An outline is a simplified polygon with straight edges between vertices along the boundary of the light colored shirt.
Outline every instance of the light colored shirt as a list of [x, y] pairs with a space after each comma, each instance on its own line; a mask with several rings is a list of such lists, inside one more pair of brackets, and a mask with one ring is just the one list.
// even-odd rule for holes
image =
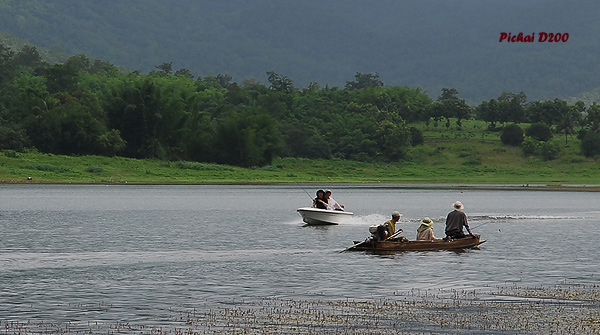
[[418, 240], [429, 241], [434, 241], [441, 240], [440, 238], [436, 238], [434, 235], [433, 229], [431, 228], [429, 228], [419, 232], [418, 230], [416, 239]]
[[342, 210], [343, 212], [343, 208], [331, 197], [329, 197], [328, 200], [328, 204], [327, 209], [330, 210]]

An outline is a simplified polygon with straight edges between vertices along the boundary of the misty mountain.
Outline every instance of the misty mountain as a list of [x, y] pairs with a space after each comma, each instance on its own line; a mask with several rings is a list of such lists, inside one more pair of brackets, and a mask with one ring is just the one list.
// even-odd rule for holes
[[[292, 79], [296, 87], [306, 87], [310, 82], [342, 87], [357, 73], [378, 73], [385, 84], [423, 88], [435, 99], [443, 87], [456, 88], [461, 96], [475, 103], [499, 96], [503, 91], [514, 92], [524, 91], [530, 100], [566, 98], [593, 91], [599, 87], [600, 63], [598, 59], [600, 28], [596, 15], [600, 12], [600, 3], [595, 1], [533, 0], [409, 0], [405, 1], [389, 0], [368, 1], [352, 0], [256, 0], [252, 1], [236, 0], [215, 1], [199, 0], [137, 0], [119, 1], [97, 0], [0, 0], [0, 30], [39, 46], [73, 54], [82, 53], [132, 70], [149, 71], [163, 63], [173, 63], [173, 69], [188, 68], [196, 76], [228, 74], [236, 81], [255, 79], [263, 83], [267, 81], [266, 71], [274, 71]], [[502, 32], [535, 36], [535, 42], [498, 42]], [[541, 32], [568, 34], [567, 42], [537, 42]]]

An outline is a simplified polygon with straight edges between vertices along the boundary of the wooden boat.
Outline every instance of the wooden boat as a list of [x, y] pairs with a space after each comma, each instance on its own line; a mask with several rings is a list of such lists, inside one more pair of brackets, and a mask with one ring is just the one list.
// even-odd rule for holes
[[362, 242], [356, 241], [354, 245], [345, 250], [350, 251], [418, 251], [441, 250], [452, 250], [473, 248], [487, 241], [485, 240], [481, 240], [479, 235], [475, 235], [475, 238], [468, 236], [464, 238], [450, 240], [448, 241], [407, 241], [405, 242], [384, 240], [386, 241], [378, 241], [373, 238], [369, 238]]
[[348, 211], [328, 210], [309, 207], [297, 208], [297, 211], [307, 225], [336, 225], [341, 223], [353, 216], [353, 213]]

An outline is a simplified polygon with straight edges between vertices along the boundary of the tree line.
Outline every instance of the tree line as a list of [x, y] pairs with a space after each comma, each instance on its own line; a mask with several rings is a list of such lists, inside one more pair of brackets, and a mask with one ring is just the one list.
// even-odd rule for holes
[[[74, 155], [99, 155], [217, 163], [248, 167], [269, 165], [275, 156], [294, 157], [394, 161], [405, 159], [408, 147], [423, 144], [423, 134], [412, 124], [419, 122], [450, 125], [451, 120], [460, 128], [464, 119], [479, 119], [488, 122], [490, 131], [503, 130], [506, 124], [532, 123], [545, 125], [554, 132], [563, 132], [567, 137], [578, 127], [593, 136], [600, 136], [600, 107], [595, 104], [589, 107], [579, 103], [573, 105], [561, 100], [528, 102], [524, 93], [504, 93], [498, 98], [483, 102], [477, 106], [469, 106], [455, 89], [445, 88], [435, 101], [421, 89], [383, 85], [378, 74], [358, 73], [343, 88], [322, 86], [314, 82], [303, 88], [296, 88], [291, 78], [271, 71], [266, 73], [268, 85], [249, 78], [237, 84], [227, 75], [196, 77], [187, 69], [174, 70], [171, 63], [160, 64], [147, 74], [125, 70], [103, 60], [93, 60], [82, 54], [70, 57], [64, 63], [50, 64], [43, 61], [35, 47], [27, 46], [16, 52], [0, 44], [0, 149], [20, 151], [31, 148], [47, 153]], [[508, 144], [520, 145], [517, 134], [509, 137]]]

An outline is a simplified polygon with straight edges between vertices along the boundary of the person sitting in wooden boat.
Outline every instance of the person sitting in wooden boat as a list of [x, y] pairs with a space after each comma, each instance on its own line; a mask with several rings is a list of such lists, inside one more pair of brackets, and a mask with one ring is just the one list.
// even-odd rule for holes
[[388, 229], [388, 233], [386, 238], [384, 239], [393, 241], [395, 240], [399, 240], [403, 241], [407, 238], [401, 237], [396, 237], [396, 234], [399, 233], [403, 231], [403, 229], [399, 228], [396, 232], [396, 224], [402, 216], [402, 214], [397, 211], [392, 212], [392, 216], [391, 220], [386, 221], [383, 225], [387, 225]]
[[443, 239], [441, 238], [436, 238], [434, 235], [433, 226], [433, 222], [429, 217], [425, 217], [424, 219], [420, 221], [421, 225], [418, 227], [417, 231], [417, 235], [416, 239], [419, 241], [440, 241]]
[[313, 208], [323, 209], [327, 209], [328, 205], [327, 203], [327, 199], [325, 196], [325, 192], [322, 190], [318, 190], [316, 193], [316, 197], [317, 198], [313, 199]]
[[343, 206], [340, 205], [331, 197], [332, 191], [328, 189], [328, 190], [325, 191], [325, 197], [327, 201], [327, 209], [330, 210], [337, 210], [342, 211], [344, 210]]
[[446, 235], [445, 240], [453, 239], [462, 238], [466, 237], [463, 230], [463, 226], [466, 229], [471, 237], [476, 238], [476, 236], [472, 233], [468, 224], [467, 218], [466, 214], [462, 210], [464, 209], [464, 205], [460, 201], [456, 201], [453, 205], [454, 210], [448, 214], [446, 220], [445, 233]]

